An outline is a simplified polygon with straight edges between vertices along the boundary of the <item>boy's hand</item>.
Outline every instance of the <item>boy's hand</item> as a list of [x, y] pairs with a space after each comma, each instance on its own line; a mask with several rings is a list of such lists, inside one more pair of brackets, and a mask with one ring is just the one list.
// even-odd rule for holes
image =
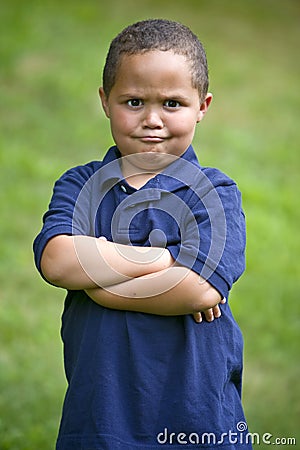
[[[212, 322], [215, 318], [219, 318], [221, 315], [221, 310], [219, 306], [219, 304], [217, 304], [217, 305], [204, 311], [195, 313], [193, 315], [195, 322], [199, 323], [203, 322], [202, 321], [204, 317], [208, 322]], [[220, 302], [220, 304], [224, 304], [226, 303], [226, 299], [224, 297]]]

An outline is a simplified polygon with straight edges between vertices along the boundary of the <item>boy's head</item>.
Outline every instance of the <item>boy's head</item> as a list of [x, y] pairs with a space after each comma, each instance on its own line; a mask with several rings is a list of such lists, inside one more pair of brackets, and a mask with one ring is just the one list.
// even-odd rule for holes
[[197, 89], [199, 93], [200, 101], [203, 102], [208, 90], [208, 71], [205, 51], [201, 43], [195, 34], [187, 27], [177, 22], [161, 19], [151, 19], [149, 20], [141, 21], [127, 27], [112, 41], [107, 56], [103, 74], [103, 87], [106, 97], [109, 97], [110, 92], [115, 83], [117, 72], [123, 56], [140, 54], [155, 50], [166, 51], [172, 51], [176, 54], [183, 55], [186, 59], [190, 66], [191, 79], [193, 87]]
[[168, 154], [177, 157], [182, 155], [192, 142], [197, 124], [205, 116], [213, 95], [207, 93], [208, 83], [206, 57], [202, 46], [196, 36], [186, 27], [178, 23], [165, 20], [147, 20], [128, 27], [113, 40], [108, 54], [103, 76], [103, 86], [99, 89], [102, 105], [106, 115], [109, 119], [113, 138], [122, 156], [136, 155], [130, 159], [131, 165], [140, 170], [155, 171], [169, 163]]

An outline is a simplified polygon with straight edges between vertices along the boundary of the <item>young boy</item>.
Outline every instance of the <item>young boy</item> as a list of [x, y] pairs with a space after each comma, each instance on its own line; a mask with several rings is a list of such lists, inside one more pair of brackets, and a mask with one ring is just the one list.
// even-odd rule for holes
[[186, 26], [166, 20], [147, 20], [129, 26], [112, 41], [106, 60], [100, 97], [116, 145], [109, 149], [102, 162], [97, 161], [69, 170], [55, 184], [53, 196], [40, 233], [33, 244], [38, 269], [47, 281], [68, 291], [62, 321], [65, 367], [68, 384], [57, 445], [57, 450], [117, 450], [173, 448], [251, 448], [245, 433], [245, 420], [241, 404], [242, 336], [226, 301], [229, 291], [244, 269], [245, 227], [239, 192], [234, 182], [218, 170], [201, 167], [191, 146], [196, 124], [202, 120], [213, 97], [208, 92], [208, 78], [205, 52], [197, 37]]

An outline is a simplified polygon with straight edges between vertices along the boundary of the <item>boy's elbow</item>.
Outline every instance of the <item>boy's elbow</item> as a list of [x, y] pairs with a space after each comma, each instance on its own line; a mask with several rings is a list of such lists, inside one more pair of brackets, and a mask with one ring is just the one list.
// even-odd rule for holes
[[52, 238], [47, 244], [43, 252], [41, 259], [41, 271], [46, 280], [50, 283], [56, 286], [60, 287], [64, 287], [66, 274], [66, 269], [64, 260], [63, 255], [64, 250], [63, 250], [60, 245], [62, 241], [60, 238], [63, 236], [57, 236], [59, 237]]
[[62, 285], [63, 279], [63, 272], [59, 269], [59, 265], [56, 263], [55, 259], [50, 258], [46, 255], [43, 255], [41, 261], [41, 271], [44, 278], [50, 283], [54, 285], [59, 287]]
[[193, 303], [192, 307], [193, 309], [193, 313], [203, 311], [212, 308], [218, 304], [219, 304], [222, 299], [221, 295], [210, 283], [204, 280], [199, 279], [198, 275], [198, 284], [197, 288], [194, 293]]
[[58, 287], [63, 287], [64, 275], [62, 268], [61, 268], [59, 263], [56, 259], [51, 257], [45, 252], [42, 256], [41, 263], [41, 272], [44, 278], [51, 284]]
[[212, 308], [221, 302], [222, 298], [221, 294], [212, 286], [210, 284], [205, 295], [204, 296], [204, 309], [207, 309]]

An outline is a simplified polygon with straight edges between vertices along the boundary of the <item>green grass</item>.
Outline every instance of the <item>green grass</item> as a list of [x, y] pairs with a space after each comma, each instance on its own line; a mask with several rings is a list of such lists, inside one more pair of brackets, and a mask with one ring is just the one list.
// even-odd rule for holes
[[111, 143], [108, 123], [101, 111], [97, 94], [105, 55], [110, 41], [122, 27], [137, 20], [150, 17], [164, 17], [182, 21], [191, 27], [205, 43], [210, 64], [211, 86], [214, 98], [211, 110], [197, 131], [195, 143], [202, 164], [216, 166], [236, 179], [242, 192], [248, 227], [247, 271], [234, 288], [231, 297], [232, 308], [244, 334], [245, 349], [244, 405], [251, 432], [272, 433], [274, 437], [297, 437], [299, 446], [300, 389], [299, 384], [300, 369], [299, 358], [300, 319], [299, 292], [300, 287], [299, 194], [299, 151], [300, 137], [298, 119], [300, 101], [298, 56], [300, 5], [297, 0], [235, 0], [228, 2], [217, 0], [158, 1], [112, 0], [108, 6], [96, 0], [79, 1], [37, 0], [12, 0], [1, 5], [0, 26], [1, 95], [0, 114], [0, 165], [1, 169], [0, 264], [1, 297], [0, 330], [0, 450], [46, 450], [54, 448], [65, 384], [59, 331], [64, 292], [46, 285], [34, 269], [31, 244], [41, 225], [41, 217], [48, 203], [54, 180], [69, 167], [101, 157]]

